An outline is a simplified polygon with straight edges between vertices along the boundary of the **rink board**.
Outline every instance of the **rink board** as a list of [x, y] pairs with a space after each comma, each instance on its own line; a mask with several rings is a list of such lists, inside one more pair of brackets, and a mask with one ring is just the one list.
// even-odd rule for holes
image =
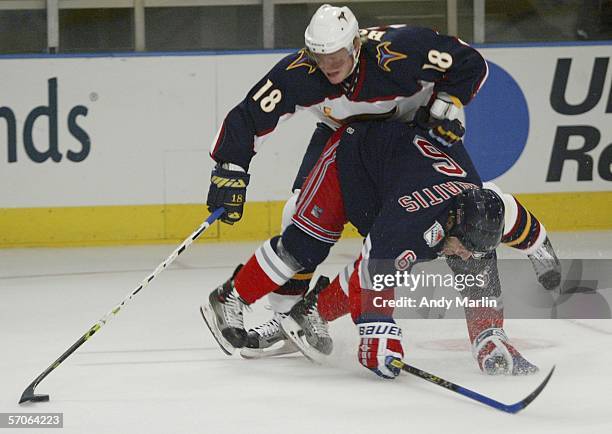
[[[203, 205], [212, 164], [207, 151], [223, 118], [257, 80], [286, 52], [229, 54], [135, 55], [0, 58], [3, 74], [0, 105], [0, 247], [20, 246], [122, 244], [177, 241], [191, 232], [207, 214]], [[506, 192], [515, 193], [550, 230], [596, 230], [612, 228], [612, 128], [612, 78], [610, 62], [612, 44], [582, 45], [486, 47], [481, 50], [489, 62], [490, 74], [478, 97], [468, 106], [462, 116], [467, 128], [466, 145], [484, 180], [493, 180]], [[281, 124], [252, 163], [246, 215], [239, 225], [213, 227], [203, 238], [214, 241], [263, 239], [278, 232], [282, 207], [316, 120], [309, 113], [299, 113], [288, 122]]]
[[[80, 207], [56, 208], [0, 209], [0, 247], [64, 246], [112, 245], [121, 244], [178, 243], [199, 226], [208, 214], [204, 205], [169, 204], [163, 205]], [[517, 198], [547, 225], [548, 231], [606, 230], [612, 227], [610, 221], [612, 192], [517, 194]], [[240, 223], [233, 226], [216, 223], [200, 237], [200, 241], [213, 242], [261, 240], [280, 234], [283, 201], [246, 203], [245, 215]], [[341, 236], [353, 238], [360, 236], [355, 228], [349, 223]]]

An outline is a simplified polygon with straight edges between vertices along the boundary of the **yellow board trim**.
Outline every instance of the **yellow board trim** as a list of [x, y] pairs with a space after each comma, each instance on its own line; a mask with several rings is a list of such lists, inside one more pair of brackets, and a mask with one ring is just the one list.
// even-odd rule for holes
[[[164, 205], [68, 207], [56, 208], [0, 208], [0, 247], [50, 247], [120, 245], [180, 242], [195, 229], [209, 215], [204, 205], [169, 204]], [[612, 230], [612, 191], [600, 192], [518, 194], [517, 199], [551, 231]], [[247, 241], [263, 240], [272, 237], [280, 232], [283, 201], [246, 203], [244, 219], [233, 226], [216, 223], [203, 234], [201, 239], [206, 242]], [[348, 225], [342, 237], [360, 237], [355, 228]]]
[[515, 196], [528, 211], [541, 221], [548, 231], [583, 231], [612, 230], [612, 191], [595, 192], [548, 193], [536, 194], [516, 194]]

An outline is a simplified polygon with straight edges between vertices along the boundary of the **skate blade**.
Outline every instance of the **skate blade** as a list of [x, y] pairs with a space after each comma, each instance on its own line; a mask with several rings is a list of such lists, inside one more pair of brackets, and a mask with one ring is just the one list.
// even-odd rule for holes
[[200, 306], [200, 311], [203, 318], [206, 324], [214, 338], [224, 353], [229, 356], [233, 355], [235, 349], [223, 336], [219, 330], [216, 321], [214, 312], [211, 306], [207, 302], [207, 304]]
[[312, 362], [320, 364], [328, 357], [316, 349], [309, 344], [304, 336], [303, 330], [295, 320], [289, 316], [280, 320], [281, 329], [285, 335], [299, 350], [306, 358]]
[[248, 359], [255, 359], [268, 358], [283, 355], [296, 353], [300, 351], [293, 342], [289, 340], [285, 340], [282, 346], [278, 346], [277, 348], [257, 349], [249, 348], [241, 348], [240, 353], [241, 357]]

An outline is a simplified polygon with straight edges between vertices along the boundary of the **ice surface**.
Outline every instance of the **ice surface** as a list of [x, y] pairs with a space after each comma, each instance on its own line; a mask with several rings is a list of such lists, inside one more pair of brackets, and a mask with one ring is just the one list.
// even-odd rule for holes
[[[506, 415], [412, 376], [403, 375], [394, 382], [380, 380], [357, 364], [355, 328], [346, 317], [331, 325], [336, 349], [325, 365], [315, 365], [296, 355], [264, 360], [243, 360], [239, 356], [227, 357], [219, 350], [201, 318], [197, 308], [211, 290], [230, 275], [237, 262], [247, 260], [257, 243], [195, 244], [138, 295], [121, 312], [38, 386], [37, 393], [50, 393], [50, 403], [16, 404], [24, 388], [111, 308], [117, 304], [175, 248], [171, 245], [76, 249], [0, 249], [0, 412], [64, 412], [64, 433], [377, 433], [600, 433], [612, 432], [612, 417], [609, 412], [612, 389], [612, 320], [506, 320], [506, 331], [528, 359], [539, 365], [543, 372], [534, 377], [486, 377], [479, 372], [468, 349], [464, 320], [402, 320], [406, 360], [418, 367], [509, 404], [522, 399], [536, 387], [553, 364], [558, 365], [554, 377], [539, 398], [519, 415]], [[612, 258], [612, 232], [592, 233], [559, 233], [550, 235], [561, 257]], [[359, 240], [347, 240], [337, 246], [321, 271], [332, 275], [359, 252]], [[246, 318], [250, 326], [270, 316], [261, 301]], [[501, 257], [514, 257], [514, 253], [503, 247]]]

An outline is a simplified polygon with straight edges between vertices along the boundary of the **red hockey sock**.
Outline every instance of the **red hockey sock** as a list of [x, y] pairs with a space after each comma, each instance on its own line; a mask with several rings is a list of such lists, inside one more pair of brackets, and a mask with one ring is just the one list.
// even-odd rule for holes
[[255, 255], [254, 254], [244, 266], [243, 266], [234, 279], [234, 285], [238, 293], [243, 300], [249, 304], [253, 303], [260, 298], [280, 287], [268, 277], [259, 264]]
[[465, 308], [465, 314], [469, 336], [471, 342], [484, 330], [490, 328], [503, 328], [504, 316], [503, 309], [496, 309], [488, 307], [479, 307], [475, 308]]
[[288, 281], [296, 272], [283, 262], [274, 251], [270, 239], [262, 245], [242, 268], [234, 278], [234, 285], [239, 295], [246, 303], [250, 304], [261, 298], [265, 295], [277, 289]]
[[[379, 320], [383, 318], [393, 318], [394, 308], [389, 306], [388, 300], [394, 300], [394, 288], [388, 288], [380, 291], [376, 291], [362, 288], [359, 279], [358, 272], [353, 272], [349, 280], [349, 306], [352, 318], [354, 322], [368, 318]], [[355, 268], [358, 269], [358, 263]]]
[[349, 313], [349, 300], [347, 295], [343, 290], [340, 284], [339, 276], [337, 276], [328, 286], [319, 293], [318, 298], [317, 305], [319, 313], [324, 320], [328, 321], [332, 321], [348, 313]]

